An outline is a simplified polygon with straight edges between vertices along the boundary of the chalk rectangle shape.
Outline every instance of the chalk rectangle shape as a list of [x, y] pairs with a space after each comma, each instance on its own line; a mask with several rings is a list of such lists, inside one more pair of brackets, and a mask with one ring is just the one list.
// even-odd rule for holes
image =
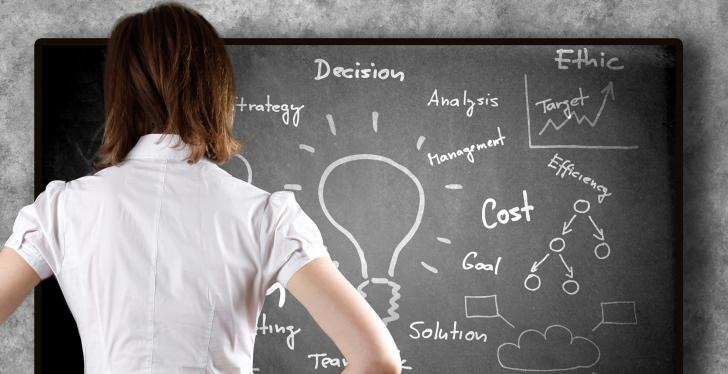
[[467, 318], [478, 318], [476, 317], [487, 318], [500, 317], [497, 302], [497, 295], [490, 295], [486, 296], [465, 296], [465, 310]]
[[635, 303], [630, 301], [608, 302], [602, 303], [603, 323], [606, 324], [637, 324], [636, 311]]

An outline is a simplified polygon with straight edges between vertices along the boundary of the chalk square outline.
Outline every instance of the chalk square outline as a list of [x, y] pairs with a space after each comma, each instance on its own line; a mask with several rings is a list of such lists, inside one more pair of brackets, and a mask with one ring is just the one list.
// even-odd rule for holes
[[[601, 324], [624, 325], [638, 325], [638, 320], [636, 310], [636, 301], [612, 301], [610, 302], [600, 302], [600, 306], [602, 313], [602, 320]], [[632, 304], [632, 314], [634, 318], [634, 322], [608, 322], [604, 321], [605, 315], [604, 305], [614, 305], [617, 304]]]
[[[466, 295], [464, 296], [465, 300], [465, 318], [500, 318], [501, 316], [498, 305], [497, 297], [496, 293], [492, 295], [481, 296], [477, 295], [476, 296]], [[485, 299], [492, 298], [494, 301], [496, 315], [469, 315], [468, 310], [468, 298], [477, 299]]]

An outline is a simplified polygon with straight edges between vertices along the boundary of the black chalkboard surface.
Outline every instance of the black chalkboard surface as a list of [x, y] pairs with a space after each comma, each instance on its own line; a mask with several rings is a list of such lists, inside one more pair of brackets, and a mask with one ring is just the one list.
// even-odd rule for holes
[[[222, 167], [240, 178], [268, 191], [288, 189], [319, 227], [336, 265], [382, 317], [401, 349], [404, 373], [660, 373], [681, 372], [682, 196], [682, 46], [678, 39], [226, 39], [236, 78], [235, 129], [247, 149]], [[106, 39], [40, 39], [36, 44], [36, 193], [52, 179], [70, 180], [89, 173], [103, 127], [101, 77]], [[254, 364], [257, 373], [339, 373], [345, 364], [341, 353], [296, 300], [280, 286], [272, 287], [260, 316]], [[36, 293], [37, 367], [53, 371], [61, 367], [78, 373], [83, 361], [77, 331], [55, 281], [50, 279]]]

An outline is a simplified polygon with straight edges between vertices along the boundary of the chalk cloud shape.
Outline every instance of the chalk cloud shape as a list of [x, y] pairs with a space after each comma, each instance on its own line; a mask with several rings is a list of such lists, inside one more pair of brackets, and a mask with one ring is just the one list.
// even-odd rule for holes
[[597, 345], [589, 339], [573, 335], [569, 329], [561, 325], [555, 324], [546, 328], [543, 333], [537, 330], [531, 329], [523, 331], [519, 336], [517, 343], [504, 343], [499, 346], [497, 352], [498, 361], [503, 368], [520, 371], [533, 372], [547, 372], [572, 370], [592, 367], [597, 364], [600, 358], [600, 351]]

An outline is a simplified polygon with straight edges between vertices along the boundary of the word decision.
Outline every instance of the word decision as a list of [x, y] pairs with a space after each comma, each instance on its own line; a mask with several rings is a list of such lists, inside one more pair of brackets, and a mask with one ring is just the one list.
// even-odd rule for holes
[[334, 66], [332, 69], [328, 62], [324, 59], [318, 58], [313, 61], [317, 66], [317, 73], [313, 80], [320, 80], [328, 77], [333, 69], [333, 77], [334, 76], [339, 78], [352, 79], [377, 79], [384, 80], [391, 79], [398, 80], [401, 82], [405, 80], [405, 75], [403, 71], [397, 71], [391, 68], [375, 68], [375, 63], [371, 62], [371, 68], [363, 68], [359, 62], [355, 62], [355, 67], [348, 67]]
[[431, 166], [435, 166], [433, 160], [437, 162], [438, 165], [461, 156], [466, 155], [466, 157], [470, 163], [474, 163], [474, 159], [473, 152], [497, 146], [503, 146], [505, 137], [501, 133], [500, 127], [497, 127], [498, 137], [494, 139], [490, 139], [486, 142], [474, 144], [442, 155], [436, 153], [432, 154], [428, 152], [427, 156]]

